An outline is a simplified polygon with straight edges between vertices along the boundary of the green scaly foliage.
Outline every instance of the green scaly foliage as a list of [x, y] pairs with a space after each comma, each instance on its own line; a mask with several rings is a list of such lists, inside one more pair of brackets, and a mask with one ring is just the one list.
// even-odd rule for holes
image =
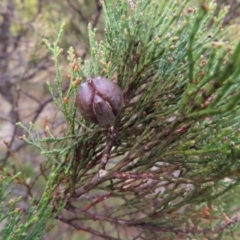
[[[131, 239], [137, 235], [143, 239], [177, 239], [181, 236], [190, 238], [192, 234], [201, 237], [205, 235], [211, 239], [225, 238], [234, 232], [239, 237], [239, 232], [234, 224], [238, 222], [238, 216], [230, 218], [226, 224], [222, 216], [229, 213], [222, 201], [228, 193], [239, 187], [240, 155], [239, 101], [240, 95], [240, 43], [227, 42], [227, 30], [222, 29], [221, 23], [226, 11], [222, 10], [217, 17], [213, 18], [215, 7], [214, 1], [201, 1], [198, 8], [188, 7], [188, 1], [152, 1], [148, 0], [130, 1], [125, 0], [117, 1], [106, 0], [103, 4], [105, 23], [105, 40], [95, 41], [95, 31], [89, 26], [90, 59], [83, 61], [77, 58], [72, 47], [68, 51], [70, 82], [67, 91], [62, 91], [66, 80], [62, 75], [59, 65], [59, 58], [63, 49], [59, 48], [63, 25], [54, 45], [45, 40], [46, 45], [53, 53], [56, 71], [56, 80], [47, 83], [55, 103], [66, 118], [65, 132], [57, 136], [48, 126], [45, 130], [48, 136], [38, 136], [33, 138], [34, 126], [30, 123], [29, 128], [19, 123], [27, 132], [23, 139], [39, 149], [48, 160], [46, 164], [59, 166], [53, 185], [65, 188], [63, 192], [66, 210], [76, 215], [83, 225], [89, 227], [82, 229], [107, 239], [126, 239], [114, 233], [105, 236], [96, 225], [90, 225], [95, 232], [91, 232], [88, 224], [82, 220], [101, 221], [124, 229], [136, 227]], [[113, 125], [105, 128], [86, 122], [77, 113], [75, 102], [77, 88], [86, 77], [103, 76], [116, 81], [124, 92], [125, 107]], [[96, 200], [102, 202], [96, 192], [106, 195], [110, 205], [104, 208], [98, 207], [93, 209], [80, 200], [87, 195], [93, 198], [92, 204], [97, 205]], [[105, 155], [109, 159], [105, 168], [100, 168]], [[54, 192], [56, 201], [61, 201], [58, 190]], [[81, 231], [83, 226], [74, 226]], [[66, 223], [73, 224], [69, 218]], [[74, 208], [72, 203], [78, 203]]]
[[[8, 240], [12, 240], [16, 239], [21, 240], [33, 240], [42, 239], [47, 229], [49, 231], [56, 223], [55, 217], [59, 211], [63, 208], [64, 204], [63, 202], [59, 202], [58, 209], [54, 209], [53, 204], [56, 198], [52, 198], [52, 194], [54, 191], [55, 186], [53, 182], [56, 177], [57, 169], [52, 168], [52, 173], [50, 174], [46, 188], [42, 195], [40, 199], [33, 198], [29, 199], [27, 208], [25, 208], [20, 204], [21, 200], [21, 197], [16, 198], [10, 198], [13, 188], [14, 183], [21, 174], [19, 171], [15, 176], [1, 175], [0, 180], [0, 201], [1, 199], [0, 208], [1, 209], [0, 216], [0, 222], [4, 224], [4, 226], [0, 232], [1, 239]], [[2, 222], [5, 220], [5, 223]]]

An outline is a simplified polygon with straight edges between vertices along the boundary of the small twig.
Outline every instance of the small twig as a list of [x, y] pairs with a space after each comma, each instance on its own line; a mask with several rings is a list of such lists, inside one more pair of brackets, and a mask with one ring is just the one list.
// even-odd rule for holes
[[78, 14], [81, 18], [83, 22], [87, 25], [88, 23], [88, 19], [85, 17], [79, 7], [78, 9], [70, 0], [66, 0], [69, 5], [74, 11], [78, 13]]
[[[14, 142], [10, 145], [9, 143], [9, 147], [10, 147], [3, 158], [1, 160], [0, 158], [0, 162], [4, 162], [3, 163], [7, 161], [8, 157], [13, 153], [19, 150], [24, 147], [27, 143], [24, 141], [17, 141], [19, 142], [12, 141]], [[35, 133], [31, 136], [34, 138], [37, 136], [44, 136], [45, 131], [40, 131], [42, 132]], [[57, 127], [62, 124], [66, 122], [64, 121], [66, 120], [63, 119], [59, 120], [56, 124], [55, 122], [55, 127]]]
[[222, 232], [232, 226], [239, 223], [240, 221], [240, 212], [237, 213], [229, 219], [230, 220], [222, 224], [218, 227], [213, 230], [215, 233]]
[[103, 151], [99, 166], [99, 170], [105, 170], [106, 165], [110, 157], [111, 153], [110, 154], [113, 145], [114, 143], [115, 138], [116, 134], [112, 134], [110, 131], [112, 130], [107, 131], [108, 137], [106, 145]]
[[21, 92], [28, 97], [36, 102], [40, 105], [41, 103], [36, 97], [29, 93], [21, 89]]
[[85, 207], [84, 207], [83, 211], [86, 212], [92, 207], [99, 203], [104, 201], [109, 198], [113, 196], [113, 193], [109, 193], [111, 194], [107, 194], [105, 195], [100, 197], [96, 200]]
[[102, 6], [99, 0], [95, 0], [96, 4], [96, 9], [94, 18], [92, 22], [92, 28], [95, 28], [99, 20], [101, 14], [102, 8]]
[[59, 215], [59, 216], [55, 217], [62, 222], [66, 223], [66, 224], [70, 225], [76, 229], [80, 231], [80, 230], [83, 231], [88, 232], [94, 235], [95, 236], [101, 237], [101, 238], [109, 240], [119, 240], [119, 239], [111, 237], [107, 235], [101, 233], [97, 231], [90, 228], [83, 227], [82, 223], [81, 225], [77, 223], [73, 222], [73, 220], [69, 219], [65, 219], [65, 218]]

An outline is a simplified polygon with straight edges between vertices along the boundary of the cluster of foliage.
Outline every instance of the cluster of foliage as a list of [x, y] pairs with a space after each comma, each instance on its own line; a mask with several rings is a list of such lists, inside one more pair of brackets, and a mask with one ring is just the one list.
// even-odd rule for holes
[[[27, 126], [21, 123], [17, 123], [25, 132], [21, 139], [38, 150], [46, 159], [39, 167], [38, 177], [45, 178], [46, 184], [43, 192], [31, 198], [26, 207], [20, 206], [21, 199], [8, 199], [9, 193], [6, 187], [13, 182], [26, 186], [31, 194], [32, 183], [22, 182], [20, 173], [9, 174], [5, 172], [1, 179], [2, 190], [0, 196], [2, 212], [0, 219], [9, 219], [1, 233], [8, 239], [41, 239], [45, 232], [52, 228], [56, 220], [64, 223], [103, 239], [186, 239], [194, 235], [211, 239], [220, 239], [240, 234], [236, 226], [239, 221], [239, 215], [230, 200], [237, 195], [239, 186], [240, 156], [239, 100], [240, 96], [240, 42], [229, 42], [227, 38], [227, 29], [223, 29], [222, 22], [227, 10], [222, 10], [214, 17], [216, 5], [213, 1], [201, 1], [197, 8], [189, 6], [187, 1], [157, 1], [143, 0], [135, 1], [127, 0], [115, 1], [107, 0], [101, 2], [105, 20], [105, 40], [97, 41], [92, 26], [88, 26], [90, 56], [88, 60], [78, 57], [72, 46], [68, 51], [68, 79], [62, 73], [60, 59], [67, 49], [60, 47], [64, 28], [63, 24], [54, 43], [44, 40], [54, 59], [56, 74], [55, 80], [46, 82], [52, 98], [65, 120], [61, 125], [45, 125], [41, 134], [32, 122]], [[85, 77], [102, 76], [117, 82], [124, 93], [125, 107], [112, 126], [102, 127], [84, 121], [77, 113], [75, 101], [78, 87]]]

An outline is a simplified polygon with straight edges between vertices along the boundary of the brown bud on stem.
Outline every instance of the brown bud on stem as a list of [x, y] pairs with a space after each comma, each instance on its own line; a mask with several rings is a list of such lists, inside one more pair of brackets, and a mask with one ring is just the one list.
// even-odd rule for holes
[[103, 77], [97, 77], [95, 78], [88, 78], [85, 82], [81, 84], [78, 90], [77, 95], [76, 102], [78, 109], [85, 120], [98, 124], [102, 126], [110, 124], [114, 122], [119, 112], [122, 110], [124, 102], [123, 98], [123, 94], [119, 86], [115, 83]]

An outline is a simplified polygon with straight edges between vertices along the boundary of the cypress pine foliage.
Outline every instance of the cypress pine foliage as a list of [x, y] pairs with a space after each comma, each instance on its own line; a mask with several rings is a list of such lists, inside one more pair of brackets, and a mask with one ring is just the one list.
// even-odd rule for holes
[[[62, 74], [59, 62], [59, 58], [62, 52], [60, 41], [64, 26], [62, 26], [55, 43], [45, 42], [53, 55], [56, 69], [56, 80], [47, 83], [55, 103], [64, 115], [66, 122], [64, 132], [57, 133], [46, 125], [45, 136], [38, 135], [32, 123], [28, 126], [18, 123], [26, 132], [22, 139], [40, 150], [47, 160], [43, 168], [52, 167], [47, 186], [41, 198], [32, 201], [28, 210], [29, 220], [17, 225], [9, 221], [4, 234], [14, 232], [18, 239], [34, 239], [29, 237], [35, 230], [37, 240], [41, 238], [46, 230], [46, 220], [58, 220], [103, 239], [189, 239], [193, 238], [221, 239], [240, 234], [238, 229], [239, 215], [229, 199], [237, 196], [240, 177], [240, 136], [239, 118], [240, 110], [240, 42], [228, 42], [226, 29], [222, 29], [222, 20], [226, 13], [226, 9], [220, 11], [218, 16], [214, 16], [216, 4], [212, 1], [200, 1], [198, 8], [190, 7], [187, 1], [157, 1], [143, 0], [135, 1], [127, 0], [115, 1], [107, 0], [102, 2], [105, 21], [105, 40], [95, 41], [95, 31], [89, 26], [89, 41], [91, 54], [89, 60], [83, 61], [74, 54], [74, 46], [68, 50], [70, 82], [67, 91], [62, 90], [67, 80]], [[77, 113], [75, 101], [78, 86], [87, 77], [103, 76], [117, 82], [124, 93], [125, 106], [115, 122], [111, 126], [103, 127], [87, 122]], [[19, 217], [9, 204], [3, 217], [17, 220]], [[36, 214], [42, 221], [33, 221]], [[5, 192], [1, 197], [3, 202], [5, 198]], [[14, 239], [5, 235], [5, 239]], [[25, 237], [19, 238], [24, 233]]]
[[52, 194], [54, 191], [55, 184], [54, 183], [57, 173], [57, 169], [52, 168], [52, 172], [49, 176], [48, 182], [46, 186], [46, 190], [42, 194], [41, 199], [30, 199], [28, 207], [24, 207], [20, 205], [21, 197], [15, 198], [10, 198], [12, 190], [11, 184], [15, 181], [20, 182], [21, 176], [20, 172], [15, 175], [11, 176], [6, 174], [0, 176], [0, 201], [1, 199], [0, 208], [1, 209], [0, 216], [0, 221], [4, 226], [0, 231], [0, 235], [1, 239], [12, 240], [18, 239], [19, 240], [25, 240], [42, 239], [45, 233], [47, 228], [50, 229], [53, 227], [56, 221], [55, 218], [58, 212], [62, 209], [64, 204], [61, 202], [59, 202], [58, 209], [54, 209], [53, 204], [55, 197], [52, 198]]

